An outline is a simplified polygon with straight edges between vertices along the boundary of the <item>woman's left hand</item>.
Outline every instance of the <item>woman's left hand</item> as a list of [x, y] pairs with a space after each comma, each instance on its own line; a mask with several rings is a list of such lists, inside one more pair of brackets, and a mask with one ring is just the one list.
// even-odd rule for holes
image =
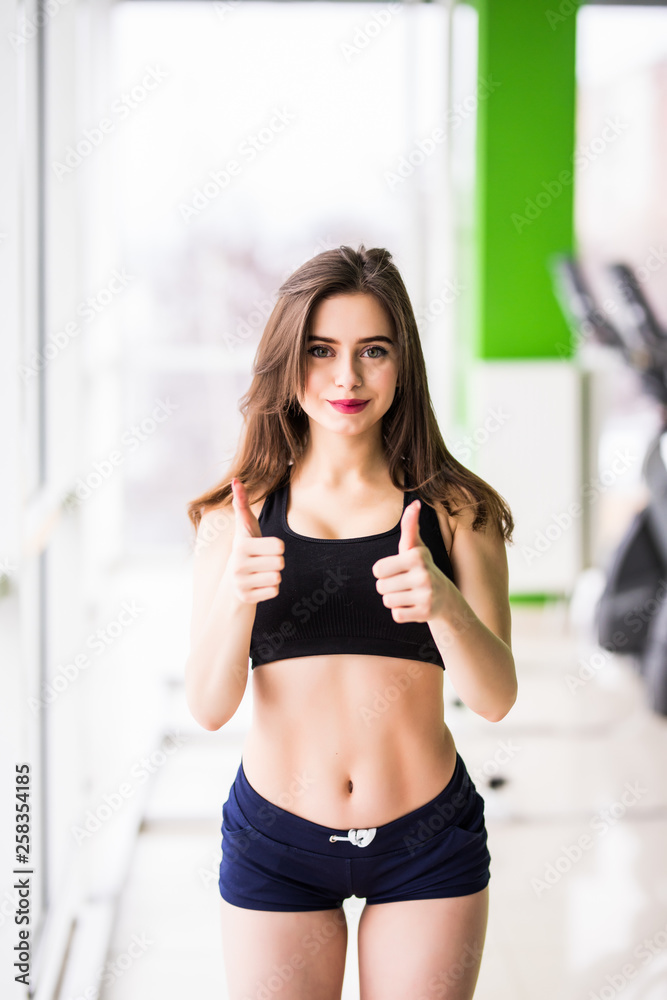
[[392, 616], [396, 622], [423, 622], [446, 617], [451, 601], [454, 584], [434, 563], [430, 550], [424, 543], [419, 534], [419, 517], [421, 501], [415, 500], [405, 508], [402, 518], [398, 554], [380, 559], [373, 564], [372, 570], [377, 579], [376, 588], [383, 597], [383, 602], [392, 612]]

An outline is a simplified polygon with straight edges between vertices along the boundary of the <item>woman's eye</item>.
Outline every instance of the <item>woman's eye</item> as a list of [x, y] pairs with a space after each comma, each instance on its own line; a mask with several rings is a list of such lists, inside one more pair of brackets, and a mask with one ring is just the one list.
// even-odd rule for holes
[[[377, 345], [371, 345], [366, 348], [364, 354], [367, 351], [377, 351], [381, 353], [373, 355], [372, 354], [371, 359], [375, 360], [389, 353], [386, 349]], [[321, 345], [316, 345], [308, 349], [307, 353], [319, 358], [325, 357], [328, 355], [317, 355], [313, 353], [316, 351], [326, 351], [329, 349]]]

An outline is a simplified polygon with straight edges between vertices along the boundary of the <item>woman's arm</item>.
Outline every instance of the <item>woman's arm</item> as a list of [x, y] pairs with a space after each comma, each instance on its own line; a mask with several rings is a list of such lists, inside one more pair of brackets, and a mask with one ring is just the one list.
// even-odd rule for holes
[[419, 501], [413, 501], [403, 512], [398, 554], [380, 559], [372, 567], [378, 591], [397, 622], [427, 622], [453, 685], [465, 704], [488, 721], [500, 721], [509, 711], [516, 700], [518, 687], [510, 637], [511, 622], [508, 591], [508, 569], [504, 538], [494, 524], [473, 533], [472, 526], [473, 515], [467, 510], [447, 524], [447, 511], [437, 510], [442, 536], [453, 535], [450, 557], [456, 582], [452, 581], [435, 563], [419, 532]]
[[193, 601], [191, 627], [191, 648], [185, 667], [185, 695], [190, 712], [198, 723], [208, 730], [217, 730], [232, 718], [242, 700], [248, 677], [250, 640], [256, 612], [256, 604], [245, 603], [235, 596], [228, 566], [235, 530], [235, 518], [231, 503], [224, 507], [206, 511], [201, 519], [195, 545], [193, 572]]
[[[511, 645], [511, 616], [508, 592], [508, 566], [505, 541], [493, 525], [473, 532], [471, 526], [474, 514], [466, 512], [447, 520], [454, 536], [450, 554], [456, 586], [446, 577], [445, 597], [436, 616], [428, 621], [434, 640], [440, 651], [453, 686], [465, 704], [488, 721], [500, 721], [510, 710], [517, 698], [518, 685]], [[437, 514], [441, 523], [448, 517], [444, 509]]]

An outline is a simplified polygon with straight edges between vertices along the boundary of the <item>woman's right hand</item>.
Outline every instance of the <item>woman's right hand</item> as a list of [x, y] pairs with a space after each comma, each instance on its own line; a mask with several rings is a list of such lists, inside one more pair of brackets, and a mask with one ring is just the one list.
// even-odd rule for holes
[[240, 479], [234, 478], [232, 482], [233, 508], [235, 519], [235, 531], [227, 569], [231, 575], [234, 591], [238, 599], [245, 603], [254, 604], [277, 596], [284, 566], [284, 540], [275, 536], [262, 537], [259, 523], [249, 505], [246, 489]]

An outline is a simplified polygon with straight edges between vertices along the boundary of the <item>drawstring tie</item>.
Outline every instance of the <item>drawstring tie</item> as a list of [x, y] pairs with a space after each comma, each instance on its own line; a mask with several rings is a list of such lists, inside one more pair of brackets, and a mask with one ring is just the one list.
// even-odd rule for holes
[[331, 843], [340, 840], [346, 840], [360, 847], [364, 847], [371, 843], [377, 831], [377, 828], [369, 828], [365, 829], [349, 829], [347, 836], [343, 836], [331, 835], [329, 839]]

